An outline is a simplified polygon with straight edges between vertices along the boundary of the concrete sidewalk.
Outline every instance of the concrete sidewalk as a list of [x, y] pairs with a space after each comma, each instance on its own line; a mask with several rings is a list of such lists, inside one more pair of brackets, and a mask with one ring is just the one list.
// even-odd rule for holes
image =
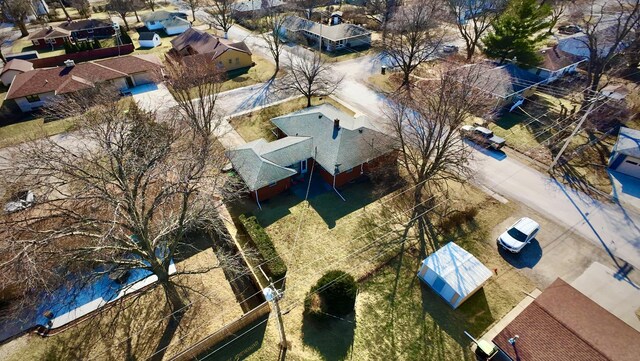
[[531, 293], [527, 294], [522, 294], [526, 297], [519, 303], [508, 313], [498, 321], [486, 332], [480, 338], [485, 340], [490, 341], [495, 337], [510, 323], [528, 306], [542, 293], [539, 289], [534, 289]]

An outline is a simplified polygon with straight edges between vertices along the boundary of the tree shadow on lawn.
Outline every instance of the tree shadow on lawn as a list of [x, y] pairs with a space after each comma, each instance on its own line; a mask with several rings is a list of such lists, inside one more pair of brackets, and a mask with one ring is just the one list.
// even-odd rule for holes
[[199, 355], [197, 359], [201, 361], [230, 360], [243, 360], [252, 354], [261, 349], [265, 336], [269, 315], [267, 314], [248, 325], [237, 334], [229, 337], [213, 347]]
[[355, 313], [353, 312], [348, 315], [341, 318], [335, 318], [328, 315], [323, 317], [321, 316], [304, 315], [302, 329], [303, 342], [319, 352], [325, 360], [342, 360], [346, 359], [353, 344], [356, 324]]

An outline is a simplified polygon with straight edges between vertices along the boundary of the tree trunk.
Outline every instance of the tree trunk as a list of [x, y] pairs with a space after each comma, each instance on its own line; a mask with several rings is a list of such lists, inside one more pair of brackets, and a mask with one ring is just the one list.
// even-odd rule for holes
[[5, 64], [7, 63], [6, 59], [2, 53], [1, 47], [0, 49], [0, 60]]
[[193, 20], [194, 23], [196, 19], [195, 14], [195, 8], [192, 7], [191, 9]]
[[22, 37], [29, 36], [29, 33], [24, 22], [25, 21], [15, 21], [17, 25], [20, 30]]
[[137, 10], [134, 9], [134, 13], [136, 17], [136, 21], [139, 22], [140, 22], [139, 15], [138, 17]]
[[279, 55], [278, 57], [274, 57], [275, 65], [275, 70], [273, 76], [274, 79], [280, 69], [279, 62]]
[[166, 274], [166, 280], [160, 280], [165, 277], [159, 277], [159, 281], [164, 289], [166, 296], [171, 308], [172, 313], [182, 313], [186, 312], [187, 303], [176, 287], [173, 283], [169, 281], [168, 276]]
[[126, 19], [126, 16], [121, 16], [122, 20], [123, 19], [125, 26], [126, 31], [128, 32], [130, 29], [128, 23]]
[[474, 54], [475, 52], [475, 46], [473, 45], [467, 45], [467, 56], [466, 58], [467, 62], [471, 62]]
[[307, 107], [311, 107], [311, 95], [308, 95], [307, 98]]
[[69, 19], [70, 19], [70, 17], [62, 1], [63, 0], [59, 0], [59, 3], [64, 13], [66, 18]]
[[401, 86], [402, 87], [408, 86], [410, 83], [410, 72], [406, 71], [403, 74], [403, 80]]

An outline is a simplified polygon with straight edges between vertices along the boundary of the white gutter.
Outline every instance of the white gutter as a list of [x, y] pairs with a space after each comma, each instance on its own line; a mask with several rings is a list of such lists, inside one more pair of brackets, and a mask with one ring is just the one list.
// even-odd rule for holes
[[262, 210], [258, 195], [258, 191], [257, 190], [253, 191], [255, 192], [256, 199], [259, 209]]

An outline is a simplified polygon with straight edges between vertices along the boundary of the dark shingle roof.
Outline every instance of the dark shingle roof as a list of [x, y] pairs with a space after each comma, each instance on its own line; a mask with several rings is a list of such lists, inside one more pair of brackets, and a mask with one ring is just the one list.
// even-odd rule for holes
[[544, 80], [540, 77], [513, 64], [508, 64], [498, 65], [489, 61], [466, 65], [453, 71], [460, 72], [463, 78], [470, 78], [464, 76], [465, 72], [473, 72], [474, 86], [486, 92], [498, 97], [507, 98], [514, 94], [522, 92], [527, 89], [536, 85]]
[[[561, 279], [557, 279], [492, 340], [512, 359], [539, 361], [561, 361], [565, 360], [598, 361], [637, 361], [637, 350], [640, 350], [640, 333], [575, 289]], [[508, 339], [518, 334], [515, 347], [508, 343]]]
[[151, 32], [140, 32], [139, 35], [139, 40], [153, 40], [156, 34], [157, 33]]
[[113, 27], [113, 23], [111, 21], [98, 19], [86, 19], [82, 20], [78, 20], [64, 23], [59, 25], [59, 28], [69, 31], [74, 31], [85, 30], [108, 27], [109, 28]]
[[47, 39], [64, 38], [70, 36], [71, 32], [57, 27], [48, 27], [29, 34], [27, 40]]
[[556, 71], [577, 63], [585, 61], [583, 58], [574, 55], [560, 50], [557, 46], [552, 48], [541, 50], [540, 54], [542, 57], [542, 63], [537, 67], [544, 69], [552, 71]]
[[331, 26], [325, 25], [295, 16], [287, 16], [283, 23], [283, 27], [291, 31], [300, 31], [305, 30], [318, 36], [321, 34], [323, 38], [336, 41], [362, 35], [370, 34], [370, 32], [361, 26], [343, 23]]
[[189, 28], [185, 32], [171, 40], [171, 42], [173, 49], [179, 52], [183, 51], [185, 48], [189, 48], [192, 54], [212, 54], [212, 58], [214, 59], [228, 49], [233, 49], [250, 54], [251, 53], [245, 43], [243, 42], [234, 43], [197, 29]]

